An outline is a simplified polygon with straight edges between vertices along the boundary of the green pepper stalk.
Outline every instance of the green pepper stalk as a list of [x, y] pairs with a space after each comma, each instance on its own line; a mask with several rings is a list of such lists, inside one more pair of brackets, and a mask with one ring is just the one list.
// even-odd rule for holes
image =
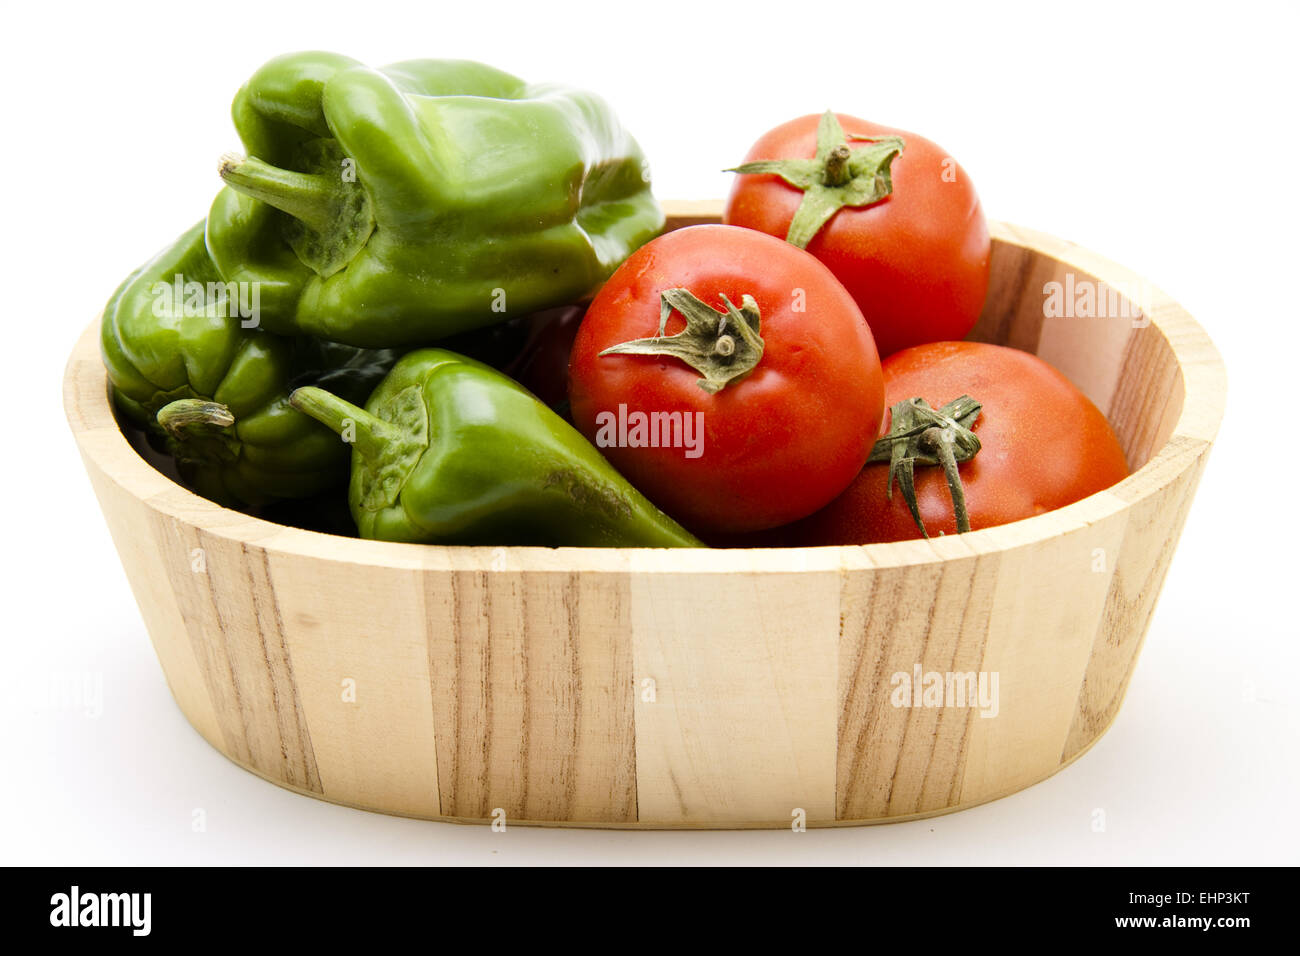
[[217, 268], [230, 280], [261, 282], [264, 326], [277, 334], [308, 333], [357, 346], [422, 345], [515, 316], [576, 301], [597, 288], [631, 252], [661, 231], [664, 217], [650, 190], [644, 155], [605, 103], [590, 93], [529, 83], [479, 63], [449, 60], [411, 61], [376, 70], [339, 55], [315, 52], [282, 56], [261, 67], [235, 97], [232, 116], [248, 156], [224, 156], [218, 169], [225, 183], [209, 214], [208, 244]]
[[101, 352], [119, 411], [148, 430], [175, 458], [181, 475], [197, 492], [223, 504], [262, 505], [278, 499], [310, 496], [347, 480], [348, 455], [329, 432], [288, 405], [289, 392], [298, 385], [321, 383], [361, 401], [399, 356], [392, 350], [364, 350], [308, 338], [287, 339], [256, 329], [256, 316], [244, 317], [229, 284], [222, 281], [206, 250], [204, 225], [201, 221], [125, 280], [107, 304], [101, 322]]
[[515, 381], [481, 363], [444, 350], [429, 349], [412, 352], [400, 360], [362, 408], [317, 387], [298, 388], [291, 396], [292, 405], [331, 428], [353, 447], [353, 468], [348, 502], [362, 538], [441, 544], [659, 547], [694, 547], [702, 544], [640, 494], [576, 430]]

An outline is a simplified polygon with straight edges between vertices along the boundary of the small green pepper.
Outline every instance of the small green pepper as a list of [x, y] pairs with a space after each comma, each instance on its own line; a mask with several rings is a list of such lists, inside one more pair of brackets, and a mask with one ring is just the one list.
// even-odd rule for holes
[[308, 333], [358, 346], [425, 345], [453, 334], [577, 300], [597, 287], [631, 252], [661, 231], [664, 219], [650, 189], [643, 154], [605, 103], [591, 93], [531, 84], [482, 64], [452, 60], [414, 60], [376, 70], [337, 54], [314, 52], [281, 56], [262, 66], [239, 92], [233, 104], [233, 119], [248, 156], [223, 158], [219, 171], [226, 184], [209, 213], [208, 245], [216, 265], [226, 279], [259, 283], [265, 328], [278, 334]]
[[317, 387], [298, 388], [290, 397], [293, 405], [330, 427], [354, 445], [349, 504], [362, 538], [441, 544], [664, 547], [690, 547], [702, 544], [642, 496], [572, 427], [521, 386], [489, 366], [445, 350], [429, 349], [408, 353], [374, 391], [364, 410]]
[[289, 392], [298, 385], [320, 382], [359, 400], [385, 375], [400, 354], [391, 350], [363, 350], [307, 338], [289, 339], [258, 330], [256, 290], [223, 282], [206, 251], [202, 221], [126, 279], [107, 303], [101, 323], [101, 351], [119, 410], [146, 428], [175, 458], [183, 478], [200, 493], [222, 503], [260, 505], [277, 499], [309, 496], [346, 480], [348, 456], [333, 435], [288, 405]]

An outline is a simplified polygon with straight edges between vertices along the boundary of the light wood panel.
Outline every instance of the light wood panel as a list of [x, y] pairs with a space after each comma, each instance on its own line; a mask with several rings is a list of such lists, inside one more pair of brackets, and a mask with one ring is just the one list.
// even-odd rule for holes
[[1011, 548], [1001, 552], [979, 672], [998, 676], [997, 716], [973, 720], [967, 742], [966, 761], [958, 798], [963, 802], [977, 802], [1032, 783], [1042, 777], [1041, 768], [1058, 764], [1073, 720], [1099, 618], [1108, 591], [1111, 566], [1104, 557], [1117, 554], [1124, 527], [1122, 514], [1057, 535], [1032, 547]]
[[443, 809], [448, 816], [488, 818], [499, 809], [508, 820], [586, 819], [595, 822], [625, 822], [636, 819], [636, 801], [628, 599], [625, 580], [608, 575], [497, 571], [488, 569], [425, 576], [426, 623]]
[[[992, 585], [997, 578], [999, 555], [974, 555], [908, 566], [852, 571], [844, 576], [841, 591], [840, 672], [837, 781], [837, 819], [863, 819], [932, 811], [956, 804], [961, 789], [969, 734], [979, 712], [976, 708], [897, 706], [893, 698], [895, 674], [911, 678], [919, 665], [922, 674], [979, 672], [992, 609]], [[912, 694], [907, 705], [919, 703]]]
[[638, 820], [649, 824], [673, 825], [705, 820], [724, 825], [788, 825], [799, 809], [810, 819], [833, 819], [835, 804], [838, 579], [833, 573], [761, 574], [738, 572], [733, 575], [636, 574], [631, 578], [633, 663], [636, 682], [636, 741]]
[[312, 746], [322, 791], [353, 805], [382, 802], [397, 813], [436, 816], [441, 812], [433, 701], [421, 575], [415, 571], [397, 568], [379, 577], [358, 578], [350, 564], [327, 560], [289, 559], [276, 553], [270, 560], [270, 574], [296, 679], [296, 691], [307, 725], [312, 728]]

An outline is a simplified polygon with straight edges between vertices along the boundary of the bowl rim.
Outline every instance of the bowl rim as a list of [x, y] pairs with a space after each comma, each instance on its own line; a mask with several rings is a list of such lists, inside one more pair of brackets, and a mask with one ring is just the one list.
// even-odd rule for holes
[[[1183, 405], [1169, 439], [1138, 469], [1116, 485], [1070, 505], [1012, 523], [952, 536], [862, 545], [779, 548], [674, 549], [424, 545], [349, 538], [270, 522], [209, 502], [155, 469], [132, 448], [116, 421], [110, 405], [107, 378], [99, 353], [99, 316], [80, 335], [65, 366], [64, 411], [88, 469], [94, 469], [154, 511], [228, 541], [289, 555], [404, 570], [662, 573], [798, 573], [891, 568], [935, 563], [1028, 546], [1093, 524], [1139, 503], [1193, 469], [1218, 432], [1226, 402], [1226, 373], [1221, 356], [1204, 330], [1179, 304], [1131, 270], [1071, 242], [1027, 228], [990, 221], [992, 240], [1047, 255], [1110, 285], [1125, 288], [1137, 283], [1150, 295], [1145, 310], [1174, 353], [1182, 374]], [[666, 201], [663, 206], [669, 219], [703, 222], [720, 218], [722, 201]]]

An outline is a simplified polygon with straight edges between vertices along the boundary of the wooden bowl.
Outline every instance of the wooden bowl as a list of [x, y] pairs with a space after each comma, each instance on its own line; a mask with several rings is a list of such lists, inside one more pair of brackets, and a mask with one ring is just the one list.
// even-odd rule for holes
[[[1129, 271], [1062, 240], [1012, 226], [995, 225], [990, 294], [974, 337], [1034, 351], [1063, 371], [1108, 415], [1135, 471], [1122, 483], [1073, 505], [1010, 525], [934, 540], [839, 548], [698, 551], [440, 547], [362, 541], [282, 526], [227, 510], [194, 495], [147, 464], [127, 442], [111, 411], [94, 322], [76, 346], [65, 373], [65, 410], [172, 693], [185, 716], [206, 740], [240, 766], [296, 792], [351, 806], [427, 819], [622, 827], [778, 827], [873, 823], [927, 816], [979, 804], [1039, 782], [1083, 754], [1117, 714], [1226, 398], [1224, 366], [1204, 331], [1179, 306]], [[1110, 302], [1110, 317], [1044, 316], [1052, 281], [1074, 297], [1088, 282]], [[671, 203], [670, 227], [719, 220], [720, 203]], [[933, 675], [958, 675], [940, 706], [920, 692]], [[989, 691], [983, 702], [965, 700], [962, 674]], [[909, 702], [901, 691], [919, 672], [918, 694]]]

